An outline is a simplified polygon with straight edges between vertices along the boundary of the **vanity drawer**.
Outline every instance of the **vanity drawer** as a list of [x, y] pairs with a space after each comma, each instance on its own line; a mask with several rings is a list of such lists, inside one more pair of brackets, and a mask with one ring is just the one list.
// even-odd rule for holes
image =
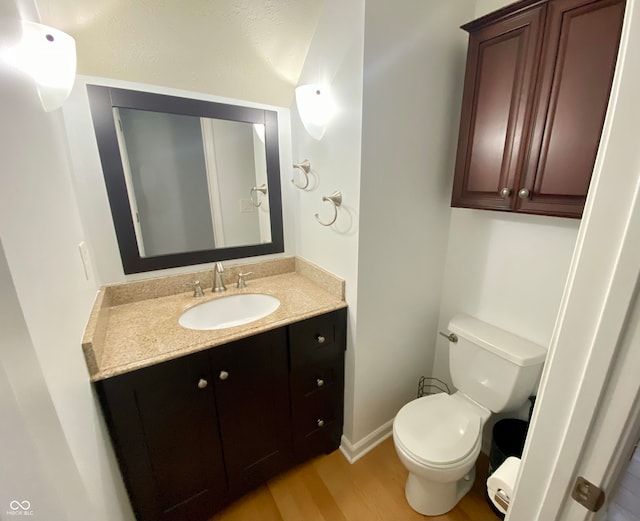
[[345, 349], [346, 308], [300, 322], [289, 326], [290, 358], [292, 369], [329, 358], [335, 357]]
[[307, 397], [315, 393], [323, 393], [337, 386], [341, 388], [344, 378], [344, 368], [343, 355], [320, 363], [301, 367], [291, 374], [291, 394], [294, 399]]
[[342, 400], [341, 389], [334, 387], [323, 392], [315, 394], [303, 399], [294, 399], [292, 405], [295, 420], [294, 423], [294, 436], [306, 435], [316, 430], [326, 427], [337, 420], [341, 425], [342, 421]]
[[333, 387], [319, 393], [315, 393], [303, 399], [293, 399], [293, 421], [294, 452], [297, 457], [303, 457], [309, 454], [328, 453], [335, 449], [339, 446], [342, 429], [343, 418], [342, 387]]

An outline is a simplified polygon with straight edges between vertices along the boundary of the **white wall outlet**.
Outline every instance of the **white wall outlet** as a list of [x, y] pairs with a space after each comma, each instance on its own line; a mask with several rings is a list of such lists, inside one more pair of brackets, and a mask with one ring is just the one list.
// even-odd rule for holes
[[240, 199], [240, 209], [241, 213], [252, 213], [256, 211], [256, 207], [252, 203], [251, 199]]

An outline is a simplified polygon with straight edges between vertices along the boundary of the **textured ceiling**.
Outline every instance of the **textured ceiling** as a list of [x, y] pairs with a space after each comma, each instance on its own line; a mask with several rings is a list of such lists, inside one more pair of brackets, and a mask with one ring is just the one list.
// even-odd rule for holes
[[37, 0], [42, 22], [67, 32], [77, 40], [78, 73], [178, 88], [281, 106], [289, 106], [322, 8], [322, 0]]

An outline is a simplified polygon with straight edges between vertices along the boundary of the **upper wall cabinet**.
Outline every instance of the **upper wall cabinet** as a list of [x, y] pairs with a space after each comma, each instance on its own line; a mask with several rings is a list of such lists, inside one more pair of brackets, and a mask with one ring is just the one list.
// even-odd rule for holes
[[523, 0], [461, 27], [470, 34], [452, 202], [452, 206], [581, 218], [596, 157], [612, 84], [624, 14], [625, 0]]

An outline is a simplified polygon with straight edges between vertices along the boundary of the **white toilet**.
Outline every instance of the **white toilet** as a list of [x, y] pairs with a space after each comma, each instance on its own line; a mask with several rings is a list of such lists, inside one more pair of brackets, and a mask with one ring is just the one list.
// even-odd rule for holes
[[396, 415], [393, 425], [393, 438], [398, 456], [409, 472], [405, 490], [407, 500], [412, 508], [423, 515], [434, 516], [449, 512], [470, 489], [475, 477], [475, 463], [481, 448], [483, 426], [492, 413], [519, 408], [532, 393], [540, 375], [546, 352], [543, 347], [467, 315], [459, 314], [452, 318], [448, 327], [457, 337], [457, 342], [449, 341], [449, 356], [452, 381], [458, 391], [454, 395], [439, 394], [422, 397], [407, 404]]

